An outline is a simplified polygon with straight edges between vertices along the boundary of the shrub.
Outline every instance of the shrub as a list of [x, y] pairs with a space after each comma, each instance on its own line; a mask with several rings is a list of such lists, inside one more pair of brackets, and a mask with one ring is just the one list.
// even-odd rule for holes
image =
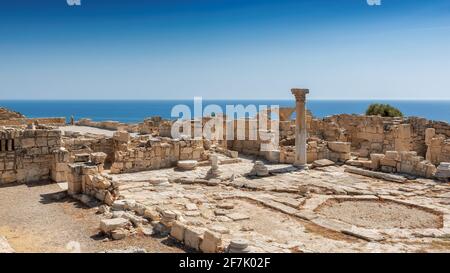
[[388, 104], [371, 104], [366, 111], [366, 115], [379, 115], [383, 117], [403, 117], [403, 113], [398, 109]]

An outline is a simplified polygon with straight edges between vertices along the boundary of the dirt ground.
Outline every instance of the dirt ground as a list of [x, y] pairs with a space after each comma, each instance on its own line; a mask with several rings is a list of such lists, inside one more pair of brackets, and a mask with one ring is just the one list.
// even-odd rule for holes
[[138, 248], [144, 248], [149, 252], [183, 252], [181, 248], [166, 238], [162, 239], [140, 235], [132, 236], [120, 241], [104, 241], [104, 237], [99, 234], [99, 226], [100, 216], [96, 215], [96, 210], [85, 207], [78, 202], [66, 197], [58, 201], [53, 197], [55, 193], [62, 191], [57, 184], [46, 182], [40, 182], [24, 185], [11, 185], [0, 187], [0, 234], [6, 238], [11, 246], [17, 252], [96, 252], [133, 247]]
[[331, 199], [324, 204], [316, 211], [323, 215], [332, 218], [361, 227], [372, 228], [442, 228], [442, 216], [425, 210], [410, 206], [404, 205], [399, 203], [387, 201], [353, 200], [341, 200]]

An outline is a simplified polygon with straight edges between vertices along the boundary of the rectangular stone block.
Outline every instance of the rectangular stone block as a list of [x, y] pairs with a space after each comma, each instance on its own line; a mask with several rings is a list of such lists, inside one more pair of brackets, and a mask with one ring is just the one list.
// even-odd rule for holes
[[100, 223], [100, 228], [104, 233], [108, 233], [119, 228], [124, 228], [128, 225], [129, 221], [127, 219], [121, 218], [115, 218], [111, 219], [102, 219]]
[[186, 246], [196, 250], [199, 250], [199, 248], [202, 238], [202, 233], [199, 231], [189, 227], [185, 229], [184, 236], [184, 242]]
[[36, 143], [34, 138], [24, 138], [21, 140], [21, 144], [22, 148], [27, 149], [27, 148], [31, 148], [36, 146]]
[[217, 234], [208, 230], [204, 232], [204, 234], [203, 239], [200, 245], [200, 250], [204, 253], [217, 253], [222, 241], [221, 238], [220, 234]]
[[397, 161], [393, 159], [390, 159], [385, 157], [380, 160], [380, 164], [383, 166], [384, 166], [395, 167], [393, 168], [397, 167]]
[[38, 138], [34, 141], [36, 141], [36, 145], [39, 147], [43, 147], [48, 146], [47, 138]]
[[185, 225], [181, 223], [178, 221], [174, 221], [172, 224], [170, 235], [180, 242], [183, 242], [185, 238], [185, 229], [186, 229]]
[[351, 151], [351, 143], [347, 142], [328, 142], [328, 148], [332, 151], [340, 153], [350, 153]]

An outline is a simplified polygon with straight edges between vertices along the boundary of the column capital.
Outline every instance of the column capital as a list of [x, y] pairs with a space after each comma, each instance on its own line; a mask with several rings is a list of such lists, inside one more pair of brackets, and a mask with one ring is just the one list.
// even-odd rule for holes
[[290, 90], [295, 97], [296, 99], [296, 101], [305, 102], [306, 100], [306, 95], [309, 94], [309, 89], [294, 88]]

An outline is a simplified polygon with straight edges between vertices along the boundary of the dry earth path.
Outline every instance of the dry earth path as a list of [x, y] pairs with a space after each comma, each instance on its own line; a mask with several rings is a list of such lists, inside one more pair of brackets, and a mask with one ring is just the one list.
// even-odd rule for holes
[[172, 241], [139, 235], [133, 236], [120, 241], [104, 241], [98, 230], [100, 216], [96, 214], [96, 209], [87, 208], [70, 198], [66, 197], [57, 201], [54, 195], [62, 190], [57, 184], [46, 182], [39, 182], [30, 184], [12, 185], [0, 187], [0, 236], [4, 236], [16, 252], [70, 252], [77, 251], [79, 245], [81, 252], [96, 252], [114, 249], [125, 249], [131, 247], [144, 248], [149, 252], [178, 252], [183, 251], [176, 245]]

